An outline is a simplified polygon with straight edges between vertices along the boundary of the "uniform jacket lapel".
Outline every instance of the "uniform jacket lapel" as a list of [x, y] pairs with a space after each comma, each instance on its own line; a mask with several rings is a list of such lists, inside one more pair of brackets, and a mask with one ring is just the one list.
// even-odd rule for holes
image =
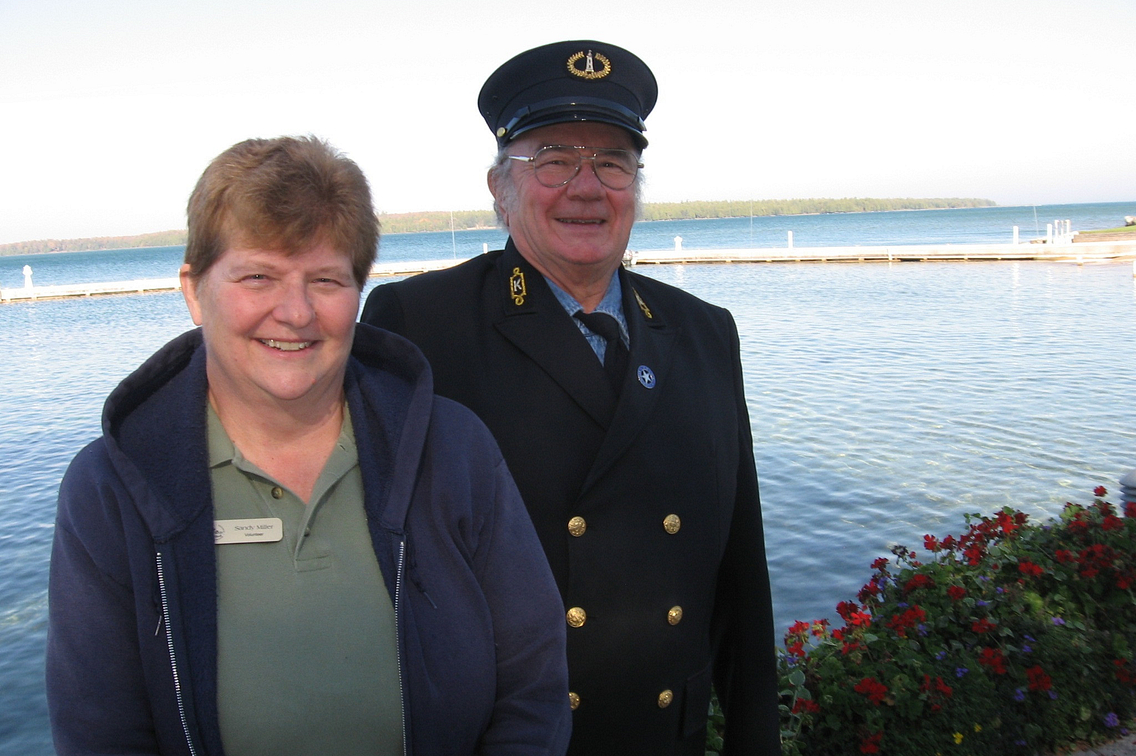
[[624, 269], [620, 268], [624, 312], [627, 319], [631, 345], [628, 366], [613, 419], [580, 494], [587, 491], [611, 466], [640, 434], [645, 424], [655, 410], [660, 396], [671, 374], [674, 341], [678, 333], [676, 327], [667, 325], [661, 313], [636, 290], [632, 278]]
[[538, 365], [602, 427], [608, 427], [615, 409], [615, 396], [593, 351], [551, 291], [541, 274], [520, 255], [510, 239], [498, 261], [496, 283], [500, 291], [501, 312], [494, 325], [500, 333]]

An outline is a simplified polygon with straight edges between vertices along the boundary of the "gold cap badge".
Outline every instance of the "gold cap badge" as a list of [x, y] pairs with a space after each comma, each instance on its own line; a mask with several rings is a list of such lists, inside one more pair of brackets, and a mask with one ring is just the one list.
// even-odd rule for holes
[[581, 51], [570, 56], [567, 61], [567, 66], [569, 73], [580, 78], [591, 80], [601, 79], [610, 74], [612, 69], [610, 60], [602, 54], [589, 50], [585, 52]]

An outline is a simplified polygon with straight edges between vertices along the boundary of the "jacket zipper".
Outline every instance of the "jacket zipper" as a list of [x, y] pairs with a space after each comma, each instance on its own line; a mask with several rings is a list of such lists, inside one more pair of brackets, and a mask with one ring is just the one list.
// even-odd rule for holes
[[196, 756], [196, 750], [191, 739], [186, 715], [182, 688], [181, 688], [170, 621], [170, 612], [168, 598], [164, 578], [162, 553], [156, 552], [157, 573], [162, 609], [162, 619], [166, 627], [166, 639], [172, 672], [179, 717], [191, 756]]
[[401, 648], [402, 627], [400, 617], [400, 607], [404, 578], [404, 567], [406, 543], [405, 536], [401, 536], [399, 543], [399, 554], [396, 575], [396, 580], [394, 604], [394, 614], [396, 633], [396, 657], [398, 673], [400, 707], [403, 732], [403, 756], [408, 756], [407, 744], [409, 736], [403, 679], [403, 666]]

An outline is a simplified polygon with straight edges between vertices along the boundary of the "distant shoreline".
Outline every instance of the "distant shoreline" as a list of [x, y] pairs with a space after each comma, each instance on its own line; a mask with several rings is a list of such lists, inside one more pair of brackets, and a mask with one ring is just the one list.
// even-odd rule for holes
[[[688, 220], [889, 211], [899, 210], [950, 209], [997, 207], [996, 203], [988, 199], [966, 198], [844, 198], [834, 199], [755, 200], [751, 201], [699, 201], [643, 203], [641, 221]], [[100, 237], [73, 239], [48, 239], [0, 244], [0, 256], [25, 255], [173, 246], [183, 246], [186, 242], [186, 230], [171, 230], [130, 236]], [[477, 230], [491, 229], [496, 226], [496, 215], [490, 210], [467, 210], [463, 211], [429, 211], [379, 215], [384, 234]]]

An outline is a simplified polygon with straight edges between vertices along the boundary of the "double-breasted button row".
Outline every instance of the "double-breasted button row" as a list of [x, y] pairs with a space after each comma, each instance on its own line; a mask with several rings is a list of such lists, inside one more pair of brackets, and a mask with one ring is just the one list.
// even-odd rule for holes
[[[657, 696], [657, 704], [659, 708], [664, 709], [668, 707], [674, 700], [674, 693], [669, 689], [665, 689]], [[569, 692], [568, 696], [571, 710], [575, 711], [581, 706], [581, 698], [576, 692]]]
[[[573, 516], [567, 523], [568, 532], [574, 537], [580, 537], [587, 531], [587, 523], [584, 517], [578, 516]], [[670, 514], [663, 519], [663, 526], [665, 531], [669, 534], [673, 535], [679, 532], [681, 525], [681, 520], [678, 515]]]
[[[581, 627], [587, 622], [587, 614], [583, 607], [571, 607], [566, 613], [566, 619], [567, 623], [570, 627], [577, 628]], [[667, 623], [673, 626], [677, 625], [682, 621], [683, 615], [683, 611], [682, 607], [677, 605], [670, 608], [667, 613]]]

